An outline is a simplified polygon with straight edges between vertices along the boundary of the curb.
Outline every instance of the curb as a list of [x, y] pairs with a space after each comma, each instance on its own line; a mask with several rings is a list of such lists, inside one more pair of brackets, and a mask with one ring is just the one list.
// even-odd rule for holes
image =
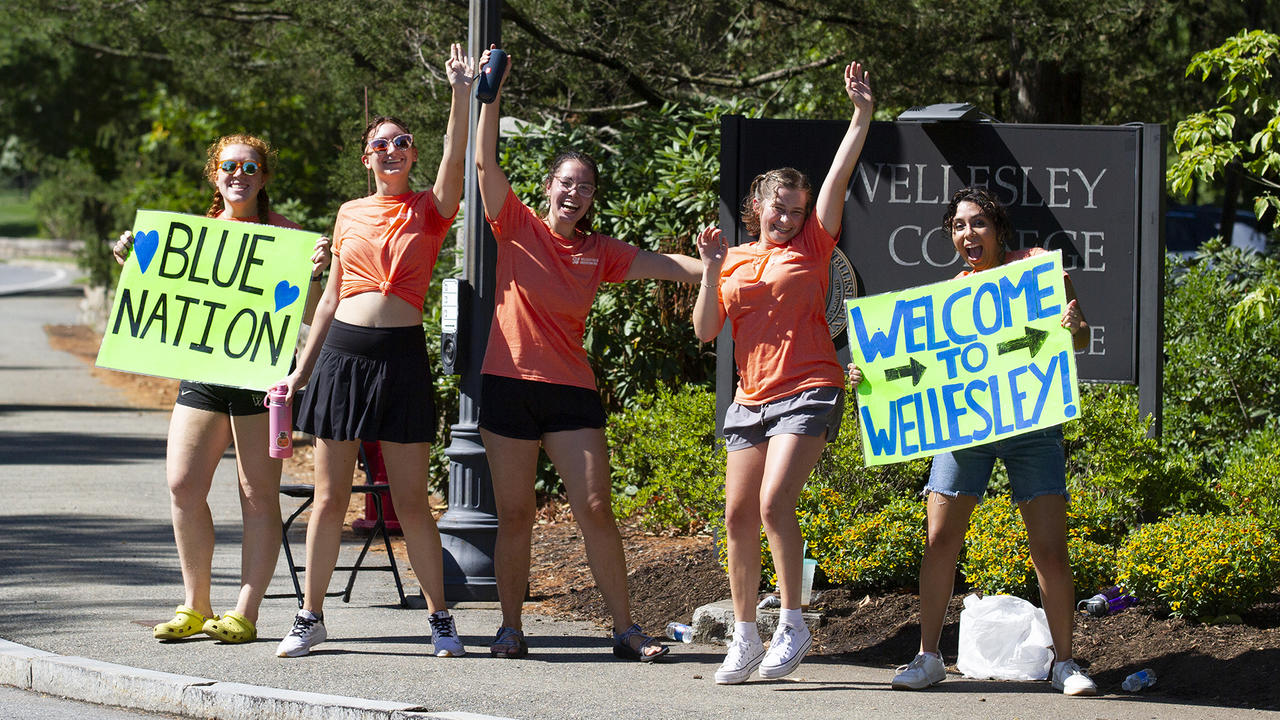
[[58, 655], [0, 639], [0, 683], [21, 689], [86, 702], [152, 712], [222, 720], [257, 720], [264, 717], [284, 720], [506, 720], [493, 716], [464, 712], [430, 712], [420, 706], [402, 703], [279, 689], [141, 669], [82, 657]]

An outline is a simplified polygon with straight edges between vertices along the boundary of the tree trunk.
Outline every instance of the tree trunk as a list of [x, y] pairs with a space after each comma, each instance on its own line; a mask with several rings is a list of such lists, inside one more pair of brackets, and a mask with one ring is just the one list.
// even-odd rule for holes
[[1078, 71], [1066, 71], [1061, 60], [1040, 60], [1033, 58], [1035, 48], [1027, 48], [1014, 30], [1010, 40], [1010, 89], [1008, 122], [1028, 123], [1081, 124], [1082, 74]]

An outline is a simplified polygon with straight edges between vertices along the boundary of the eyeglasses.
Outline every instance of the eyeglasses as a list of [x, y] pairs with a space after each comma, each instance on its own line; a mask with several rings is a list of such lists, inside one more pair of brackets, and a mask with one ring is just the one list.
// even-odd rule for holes
[[260, 164], [252, 160], [239, 161], [235, 160], [224, 160], [218, 165], [219, 169], [229, 175], [233, 175], [238, 169], [242, 169], [246, 176], [256, 175], [260, 168]]
[[589, 183], [576, 182], [570, 178], [564, 177], [556, 178], [561, 190], [568, 192], [572, 191], [576, 188], [579, 196], [583, 198], [591, 198], [596, 190], [596, 185]]
[[389, 140], [385, 138], [374, 138], [368, 141], [366, 154], [390, 152], [392, 147], [398, 150], [405, 151], [413, 147], [413, 136], [407, 133], [398, 135]]

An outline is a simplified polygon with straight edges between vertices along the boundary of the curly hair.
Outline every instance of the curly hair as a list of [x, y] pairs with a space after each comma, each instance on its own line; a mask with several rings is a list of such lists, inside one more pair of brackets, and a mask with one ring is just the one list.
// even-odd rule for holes
[[1012, 234], [1012, 224], [1006, 208], [996, 197], [994, 193], [983, 187], [971, 186], [955, 191], [943, 218], [942, 227], [950, 234], [958, 207], [961, 202], [969, 202], [979, 207], [984, 215], [990, 220], [996, 231], [1002, 247], [1006, 251], [1011, 248]]
[[212, 203], [206, 214], [207, 217], [217, 217], [225, 208], [224, 200], [216, 185], [220, 154], [227, 146], [240, 144], [250, 146], [258, 156], [260, 171], [264, 175], [264, 185], [259, 191], [257, 198], [259, 223], [268, 224], [270, 212], [270, 200], [265, 187], [265, 182], [273, 176], [277, 157], [276, 151], [263, 139], [247, 134], [234, 134], [221, 137], [209, 146], [207, 153], [207, 161], [204, 172], [207, 179], [214, 187], [214, 191]]
[[[575, 224], [575, 231], [580, 234], [590, 234], [593, 230], [593, 224], [595, 216], [595, 200], [598, 196], [599, 184], [599, 175], [597, 163], [591, 156], [581, 151], [565, 149], [560, 151], [553, 159], [543, 179], [544, 192], [548, 190], [551, 182], [560, 168], [565, 162], [572, 161], [580, 162], [590, 170], [592, 175], [592, 182], [597, 188], [597, 192], [588, 202], [588, 207], [582, 218]], [[548, 205], [550, 200], [550, 193], [546, 192]]]
[[755, 237], [760, 236], [760, 214], [756, 200], [763, 202], [767, 201], [781, 189], [799, 190], [806, 194], [805, 217], [807, 218], [812, 208], [814, 201], [811, 182], [804, 173], [789, 166], [772, 170], [756, 176], [742, 205], [741, 218], [748, 235]]

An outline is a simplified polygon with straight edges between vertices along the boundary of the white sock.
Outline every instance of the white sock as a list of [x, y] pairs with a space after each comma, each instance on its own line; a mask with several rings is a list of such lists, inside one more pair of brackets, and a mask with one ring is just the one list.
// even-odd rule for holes
[[795, 628], [807, 628], [802, 617], [802, 612], [799, 608], [791, 609], [780, 609], [779, 620], [779, 625], [784, 624], [789, 625]]
[[297, 614], [307, 619], [315, 621], [323, 621], [323, 613], [314, 613], [304, 609], [300, 609]]
[[446, 609], [438, 611], [432, 613], [432, 617], [445, 618], [450, 617], [450, 612]]
[[937, 652], [922, 651], [921, 654], [935, 657], [941, 659], [942, 656]]
[[737, 621], [734, 626], [734, 638], [740, 641], [747, 641], [759, 644], [762, 642], [760, 638], [758, 628], [755, 622], [745, 622]]

